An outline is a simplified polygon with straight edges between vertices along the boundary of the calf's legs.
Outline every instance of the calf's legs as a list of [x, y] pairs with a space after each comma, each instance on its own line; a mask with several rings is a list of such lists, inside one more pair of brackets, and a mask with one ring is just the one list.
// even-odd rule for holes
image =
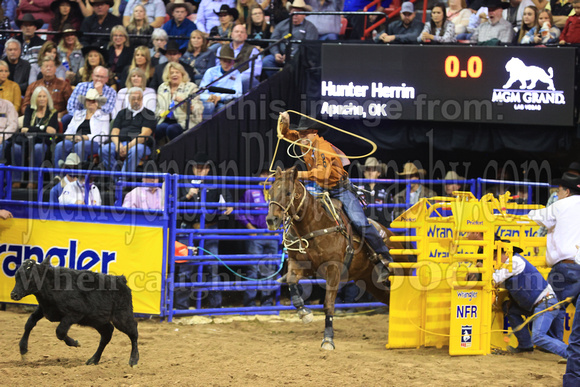
[[101, 326], [96, 327], [97, 331], [101, 334], [101, 339], [97, 350], [91, 358], [87, 360], [86, 365], [97, 365], [99, 362], [102, 355], [103, 351], [106, 346], [111, 340], [114, 329], [113, 325], [111, 323], [107, 323]]
[[25, 325], [25, 330], [19, 344], [21, 356], [22, 356], [22, 360], [26, 360], [25, 356], [28, 351], [28, 341], [31, 331], [35, 326], [38, 321], [43, 318], [44, 315], [41, 307], [39, 305], [36, 310], [30, 315]]

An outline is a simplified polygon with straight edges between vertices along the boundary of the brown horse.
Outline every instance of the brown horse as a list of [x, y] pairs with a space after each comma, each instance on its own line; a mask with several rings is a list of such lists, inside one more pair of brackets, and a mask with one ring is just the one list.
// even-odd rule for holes
[[[373, 253], [366, 244], [355, 238], [352, 245], [354, 252], [351, 262], [345, 257], [349, 244], [350, 226], [347, 219], [343, 227], [326, 211], [320, 201], [314, 198], [297, 178], [297, 171], [294, 167], [283, 172], [279, 167], [275, 174], [275, 179], [270, 190], [270, 203], [266, 220], [270, 230], [275, 230], [284, 225], [284, 243], [288, 250], [288, 272], [285, 279], [289, 285], [293, 305], [297, 308], [299, 316], [305, 324], [312, 321], [312, 312], [304, 306], [304, 301], [299, 295], [297, 285], [300, 279], [315, 274], [326, 280], [326, 294], [324, 302], [324, 309], [326, 316], [326, 323], [322, 348], [330, 350], [334, 349], [332, 320], [334, 315], [335, 301], [339, 284], [348, 280], [363, 281], [368, 292], [381, 302], [388, 304], [388, 289], [385, 285], [376, 283], [379, 272], [379, 262], [374, 262], [369, 259]], [[404, 248], [401, 244], [389, 241], [392, 232], [377, 223], [375, 223], [389, 248]]]

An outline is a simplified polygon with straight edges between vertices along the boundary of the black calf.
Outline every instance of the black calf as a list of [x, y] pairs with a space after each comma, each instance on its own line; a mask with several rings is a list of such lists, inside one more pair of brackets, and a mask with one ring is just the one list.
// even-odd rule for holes
[[68, 346], [81, 346], [77, 341], [67, 335], [72, 324], [94, 327], [101, 335], [98, 350], [85, 364], [98, 364], [104, 349], [110, 341], [115, 327], [130, 337], [132, 348], [129, 364], [133, 366], [138, 363], [139, 357], [137, 342], [138, 337], [137, 324], [133, 316], [133, 312], [131, 291], [124, 276], [114, 276], [98, 273], [51, 266], [47, 258], [41, 265], [30, 259], [24, 261], [15, 276], [16, 283], [11, 295], [12, 300], [19, 300], [32, 293], [38, 301], [38, 307], [31, 315], [25, 325], [25, 331], [20, 342], [20, 352], [23, 357], [28, 351], [28, 339], [31, 331], [39, 320], [45, 317], [52, 322], [60, 322], [56, 330], [57, 338], [64, 341]]

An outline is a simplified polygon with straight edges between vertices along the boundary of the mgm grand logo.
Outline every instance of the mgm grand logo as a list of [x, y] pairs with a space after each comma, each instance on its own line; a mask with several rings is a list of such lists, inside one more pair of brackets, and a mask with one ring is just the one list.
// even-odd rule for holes
[[497, 103], [508, 103], [513, 104], [515, 110], [541, 110], [543, 105], [565, 105], [565, 100], [564, 92], [555, 88], [553, 80], [554, 73], [551, 66], [546, 70], [540, 67], [531, 65], [527, 65], [519, 58], [512, 57], [505, 65], [506, 72], [509, 78], [501, 89], [493, 89], [492, 102]]

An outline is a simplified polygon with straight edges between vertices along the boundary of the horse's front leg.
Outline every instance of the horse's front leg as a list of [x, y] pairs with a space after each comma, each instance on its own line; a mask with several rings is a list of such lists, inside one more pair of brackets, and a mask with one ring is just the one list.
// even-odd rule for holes
[[304, 324], [309, 323], [313, 321], [313, 315], [312, 311], [304, 306], [304, 301], [300, 295], [298, 288], [298, 282], [303, 276], [303, 271], [295, 260], [289, 260], [288, 266], [287, 281], [289, 287], [291, 298], [292, 303], [297, 310], [298, 315]]
[[325, 316], [326, 314], [324, 336], [322, 341], [321, 348], [327, 350], [334, 350], [335, 346], [333, 340], [334, 336], [333, 325], [333, 320], [335, 308], [335, 302], [340, 281], [340, 271], [336, 262], [332, 262], [325, 266], [325, 267], [326, 291], [324, 304]]

